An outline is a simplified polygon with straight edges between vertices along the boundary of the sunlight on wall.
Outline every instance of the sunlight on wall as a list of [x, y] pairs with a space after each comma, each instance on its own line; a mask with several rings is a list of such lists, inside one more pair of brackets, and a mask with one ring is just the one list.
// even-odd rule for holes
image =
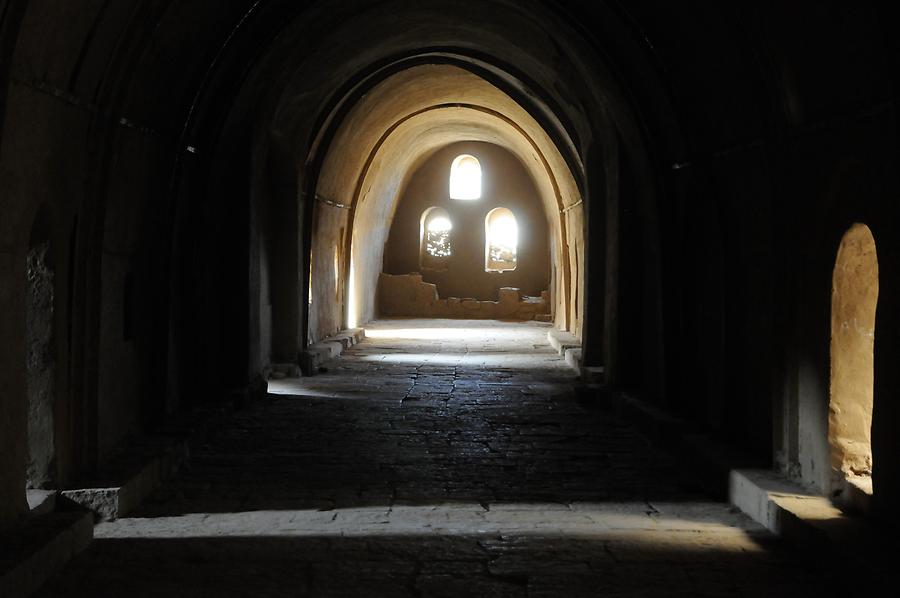
[[831, 453], [834, 489], [838, 490], [844, 481], [851, 483], [867, 492], [871, 492], [871, 476], [873, 464], [871, 446], [871, 432], [874, 395], [874, 332], [879, 285], [878, 276], [878, 264], [874, 239], [869, 228], [862, 224], [854, 224], [844, 236], [837, 255], [833, 276], [831, 338], [831, 378], [828, 437]]
[[486, 249], [485, 270], [499, 272], [515, 270], [517, 266], [518, 226], [516, 219], [512, 212], [506, 208], [496, 208], [489, 213], [486, 218]]
[[348, 280], [347, 304], [348, 306], [348, 316], [347, 327], [351, 329], [358, 327], [358, 300], [356, 286], [354, 261], [351, 255]]

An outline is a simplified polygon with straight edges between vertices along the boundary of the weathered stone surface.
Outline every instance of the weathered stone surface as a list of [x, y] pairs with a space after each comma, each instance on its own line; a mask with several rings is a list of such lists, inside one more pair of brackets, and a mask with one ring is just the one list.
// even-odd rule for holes
[[478, 319], [505, 319], [528, 320], [537, 319], [540, 314], [542, 321], [549, 321], [549, 293], [543, 292], [541, 297], [522, 297], [520, 289], [512, 287], [502, 287], [499, 291], [498, 301], [482, 301], [472, 298], [461, 298], [451, 297], [443, 300], [438, 297], [436, 285], [423, 282], [420, 274], [414, 273], [407, 275], [397, 275], [381, 274], [379, 281], [379, 304], [382, 315], [389, 317], [413, 317], [440, 318], [444, 317]]
[[581, 342], [570, 332], [564, 330], [560, 330], [552, 327], [548, 332], [547, 339], [552, 347], [557, 350], [560, 356], [564, 356], [567, 349], [581, 348]]
[[548, 326], [532, 323], [396, 320], [370, 326], [367, 340], [343, 353], [322, 376], [272, 381], [271, 400], [237, 413], [215, 438], [195, 451], [192, 464], [129, 517], [97, 526], [95, 545], [46, 588], [41, 596], [278, 595], [349, 596], [584, 596], [783, 595], [784, 587], [803, 595], [826, 595], [831, 588], [829, 576], [811, 572], [758, 525], [721, 503], [706, 501], [673, 458], [651, 448], [643, 438], [610, 414], [586, 410], [574, 399], [572, 371], [546, 341]]

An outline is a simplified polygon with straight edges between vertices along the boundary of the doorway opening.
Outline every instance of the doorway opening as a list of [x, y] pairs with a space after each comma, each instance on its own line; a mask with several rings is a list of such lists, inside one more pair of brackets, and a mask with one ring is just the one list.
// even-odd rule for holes
[[871, 495], [873, 462], [871, 443], [871, 434], [874, 397], [874, 334], [879, 285], [876, 246], [872, 233], [866, 225], [857, 223], [846, 232], [840, 244], [833, 273], [831, 308], [830, 375], [830, 392], [828, 436], [832, 477], [832, 496], [837, 500], [844, 501], [861, 491], [864, 495]]

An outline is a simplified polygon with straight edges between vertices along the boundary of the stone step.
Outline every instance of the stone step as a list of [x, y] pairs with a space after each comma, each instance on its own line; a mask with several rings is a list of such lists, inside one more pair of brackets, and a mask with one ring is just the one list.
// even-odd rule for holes
[[53, 490], [27, 489], [26, 495], [31, 515], [40, 515], [54, 512], [56, 507], [56, 499], [59, 491]]
[[300, 368], [305, 375], [315, 375], [329, 361], [340, 355], [346, 350], [362, 341], [365, 337], [365, 331], [362, 327], [345, 330], [335, 335], [322, 340], [309, 346], [307, 350], [303, 351], [300, 356]]
[[889, 537], [865, 519], [845, 513], [839, 509], [827, 498], [809, 490], [775, 471], [760, 469], [736, 469], [731, 471], [729, 482], [729, 499], [732, 504], [767, 529], [810, 554], [827, 559], [834, 565], [846, 570], [862, 583], [885, 583], [896, 578], [896, 563], [895, 548]]
[[571, 332], [558, 330], [560, 329], [552, 328], [548, 332], [547, 337], [550, 344], [559, 354], [561, 357], [565, 355], [566, 350], [571, 349], [581, 349], [581, 343]]

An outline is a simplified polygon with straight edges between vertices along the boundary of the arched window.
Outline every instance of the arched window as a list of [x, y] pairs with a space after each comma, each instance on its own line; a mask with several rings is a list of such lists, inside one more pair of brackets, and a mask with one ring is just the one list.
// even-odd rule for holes
[[474, 156], [468, 155], [460, 155], [452, 162], [450, 177], [450, 198], [458, 200], [476, 200], [481, 198], [482, 188], [482, 170], [479, 162]]
[[448, 213], [442, 208], [433, 207], [426, 210], [421, 217], [420, 234], [420, 265], [423, 269], [434, 270], [446, 270], [452, 253], [452, 242], [451, 238], [452, 224]]
[[874, 339], [877, 301], [879, 289], [878, 264], [875, 241], [869, 228], [863, 224], [854, 224], [844, 235], [839, 248], [833, 273], [831, 331], [830, 399], [828, 433], [833, 478], [832, 493], [837, 497], [850, 485], [868, 494], [872, 492], [871, 474], [873, 466], [871, 436], [874, 396]]
[[485, 270], [489, 272], [500, 272], [514, 270], [517, 266], [518, 226], [514, 215], [508, 208], [497, 208], [488, 213], [485, 220], [486, 241], [485, 262]]

